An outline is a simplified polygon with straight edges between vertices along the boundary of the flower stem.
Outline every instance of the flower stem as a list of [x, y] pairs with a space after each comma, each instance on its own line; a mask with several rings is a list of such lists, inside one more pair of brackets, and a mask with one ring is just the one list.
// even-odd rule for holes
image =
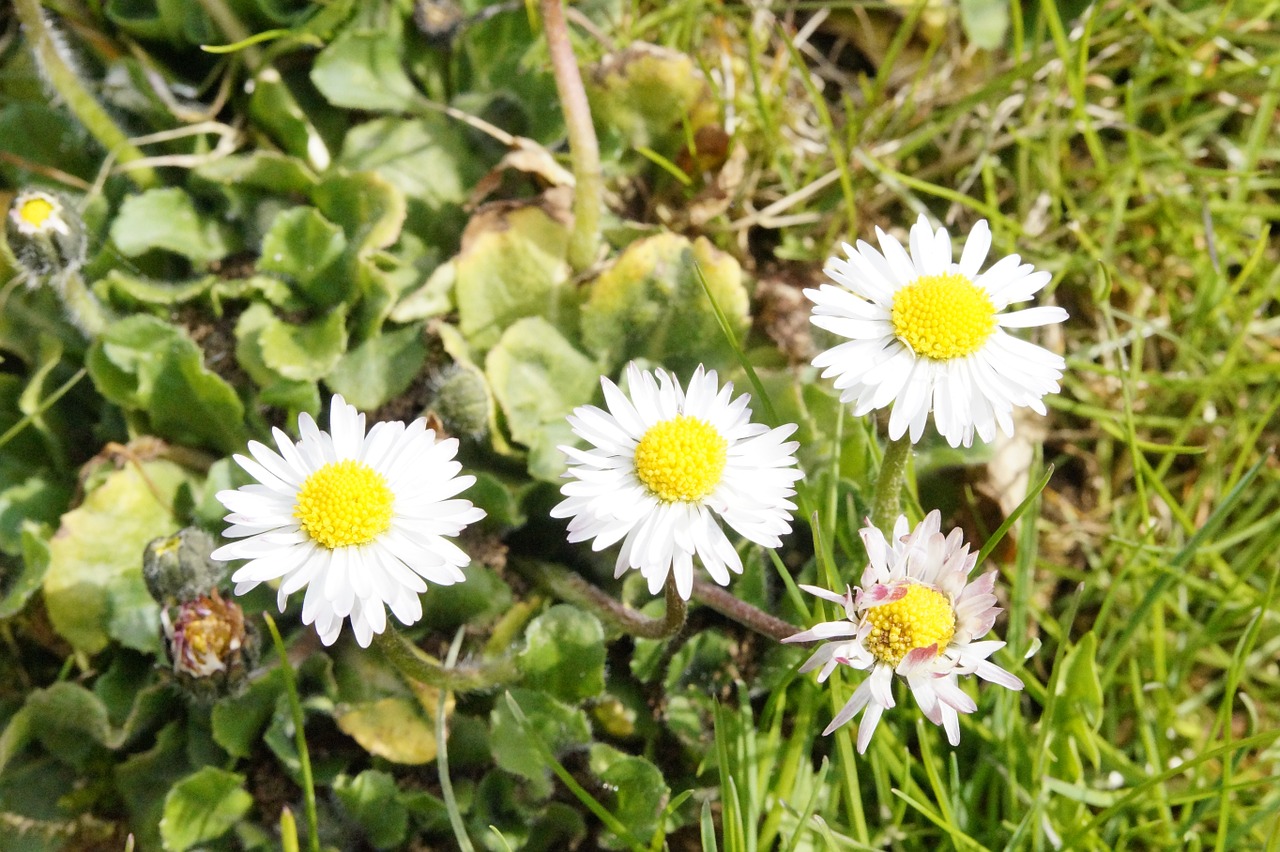
[[[75, 72], [59, 53], [54, 34], [44, 16], [39, 0], [15, 0], [15, 7], [38, 67], [75, 116], [97, 140], [123, 164], [144, 159], [143, 153], [129, 141], [125, 134], [81, 83]], [[151, 167], [141, 166], [127, 171], [127, 175], [141, 189], [149, 189], [159, 184], [158, 176]]]
[[396, 667], [401, 674], [412, 681], [458, 692], [478, 691], [487, 689], [515, 680], [519, 673], [511, 660], [503, 659], [461, 666], [444, 666], [429, 657], [401, 634], [393, 625], [389, 624], [384, 632], [375, 636], [374, 642], [386, 660]]
[[311, 852], [320, 852], [317, 811], [313, 775], [305, 735], [305, 720], [297, 689], [294, 670], [289, 661], [286, 649], [274, 620], [269, 613], [263, 612], [262, 615], [272, 637], [273, 644], [279, 659], [295, 729], [295, 742], [299, 757], [309, 837], [308, 841]]
[[551, 59], [553, 74], [566, 123], [572, 167], [575, 179], [574, 223], [568, 249], [568, 261], [575, 273], [587, 269], [596, 259], [599, 243], [599, 223], [603, 201], [603, 185], [598, 144], [584, 87], [570, 39], [561, 0], [538, 0]]
[[578, 575], [558, 566], [542, 562], [522, 561], [514, 564], [519, 569], [563, 599], [594, 610], [607, 622], [623, 632], [640, 638], [663, 639], [673, 636], [683, 627], [688, 606], [676, 589], [673, 576], [669, 576], [665, 588], [666, 611], [662, 619], [651, 618], [629, 607]]
[[700, 602], [723, 615], [760, 634], [779, 641], [798, 633], [802, 632], [800, 628], [765, 612], [735, 597], [724, 588], [706, 581], [695, 579], [693, 587], [693, 597]]
[[912, 445], [909, 436], [905, 435], [889, 442], [885, 449], [875, 490], [872, 519], [875, 526], [887, 534], [891, 532], [900, 510], [900, 496], [906, 482], [907, 467]]
[[95, 338], [105, 331], [111, 317], [109, 312], [87, 286], [78, 270], [70, 270], [62, 277], [58, 291], [69, 318], [89, 339]]
[[[474, 852], [474, 847], [466, 830], [452, 787], [448, 761], [446, 711], [451, 692], [449, 688], [440, 688], [435, 721], [435, 734], [437, 746], [437, 766], [442, 795], [455, 837], [462, 852]], [[449, 649], [444, 665], [444, 671], [449, 672], [454, 671], [465, 628], [459, 628]]]

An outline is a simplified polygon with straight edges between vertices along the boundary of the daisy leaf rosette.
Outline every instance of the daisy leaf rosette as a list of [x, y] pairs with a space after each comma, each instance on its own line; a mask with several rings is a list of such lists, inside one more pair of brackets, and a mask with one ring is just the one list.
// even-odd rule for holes
[[1056, 391], [1066, 363], [1061, 356], [1007, 333], [1007, 329], [1039, 327], [1064, 321], [1068, 314], [1059, 307], [1041, 306], [1005, 312], [1009, 305], [1029, 299], [1048, 284], [1052, 276], [1009, 254], [979, 274], [992, 243], [988, 223], [981, 219], [968, 235], [959, 263], [953, 262], [951, 239], [946, 228], [932, 229], [923, 214], [909, 232], [909, 251], [895, 238], [876, 228], [880, 251], [863, 241], [842, 247], [848, 258], [829, 258], [824, 273], [837, 283], [803, 291], [814, 304], [811, 322], [847, 340], [820, 353], [813, 361], [858, 416], [893, 405], [888, 434], [894, 441], [908, 433], [913, 444], [921, 439], [931, 411], [938, 431], [952, 447], [971, 446], [975, 432], [986, 443], [994, 439], [996, 428], [1013, 435], [1012, 408], [1025, 407], [1046, 415], [1043, 396]]
[[306, 412], [299, 416], [299, 439], [296, 443], [278, 428], [273, 430], [278, 452], [255, 440], [247, 445], [252, 458], [236, 455], [234, 460], [257, 481], [237, 489], [218, 492], [217, 498], [229, 511], [224, 537], [234, 540], [212, 553], [214, 560], [248, 560], [232, 576], [238, 596], [262, 583], [278, 580], [277, 603], [283, 613], [289, 595], [305, 588], [302, 623], [313, 624], [325, 645], [334, 643], [347, 619], [362, 648], [386, 628], [386, 608], [407, 626], [422, 617], [421, 595], [431, 583], [447, 586], [464, 580], [470, 557], [449, 539], [486, 514], [458, 495], [474, 483], [474, 476], [459, 476], [456, 439], [439, 440], [421, 418], [409, 424], [393, 421], [375, 423], [366, 433], [364, 415], [336, 394], [330, 406], [330, 431], [324, 432]]
[[698, 365], [685, 390], [667, 371], [644, 372], [632, 362], [625, 371], [629, 396], [605, 376], [601, 379], [607, 410], [588, 405], [576, 408], [568, 420], [575, 434], [591, 445], [588, 449], [560, 446], [570, 462], [561, 491], [565, 499], [551, 510], [552, 517], [569, 518], [568, 541], [591, 541], [596, 552], [621, 541], [614, 577], [639, 570], [655, 595], [672, 574], [680, 597], [687, 600], [692, 593], [694, 556], [718, 584], [727, 586], [731, 573], [742, 573], [742, 562], [721, 523], [752, 542], [767, 547], [781, 546], [780, 536], [790, 532], [795, 482], [802, 477], [794, 455], [799, 443], [785, 440], [797, 429], [792, 423], [774, 428], [751, 422], [750, 395], [733, 398], [732, 383], [719, 386], [717, 374]]
[[803, 590], [843, 607], [845, 618], [821, 624], [783, 640], [790, 643], [833, 639], [815, 650], [799, 671], [819, 670], [818, 680], [823, 683], [839, 664], [870, 673], [823, 732], [827, 736], [865, 710], [858, 728], [857, 749], [863, 754], [884, 711], [895, 706], [892, 687], [894, 674], [904, 680], [927, 719], [944, 728], [951, 746], [959, 745], [958, 714], [976, 712], [976, 702], [958, 686], [959, 676], [970, 675], [1019, 691], [1024, 687], [1019, 678], [987, 659], [1006, 644], [999, 640], [978, 641], [990, 631], [1000, 611], [993, 591], [997, 572], [993, 570], [969, 582], [976, 560], [958, 527], [945, 536], [940, 531], [940, 512], [933, 510], [912, 530], [905, 516], [899, 516], [890, 539], [869, 523], [859, 532], [870, 558], [858, 586], [841, 594], [802, 583]]

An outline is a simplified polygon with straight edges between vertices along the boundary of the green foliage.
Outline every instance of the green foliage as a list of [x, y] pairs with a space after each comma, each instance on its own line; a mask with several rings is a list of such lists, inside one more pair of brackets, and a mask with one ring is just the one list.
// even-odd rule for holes
[[736, 335], [743, 336], [749, 324], [748, 298], [739, 264], [733, 257], [717, 250], [703, 237], [694, 242], [674, 234], [662, 234], [635, 242], [595, 282], [582, 309], [582, 333], [585, 346], [613, 370], [634, 359], [665, 363], [686, 375], [700, 363], [712, 368], [733, 364], [732, 350], [721, 331], [694, 269], [696, 263]]
[[184, 332], [148, 315], [135, 315], [113, 325], [91, 347], [85, 363], [99, 392], [126, 412], [143, 417], [148, 432], [184, 445], [213, 448], [226, 452], [243, 445], [243, 404], [224, 380], [204, 367], [200, 350]]
[[605, 657], [604, 632], [599, 620], [592, 614], [568, 605], [557, 605], [531, 622], [525, 633], [525, 645], [518, 657], [518, 663], [525, 682], [567, 703], [575, 703], [603, 692]]
[[[304, 788], [314, 793], [325, 848], [638, 849], [960, 849], [1267, 848], [1280, 827], [1276, 653], [1280, 483], [1267, 449], [1280, 441], [1275, 341], [1279, 52], [1251, 4], [908, 2], [780, 11], [766, 5], [571, 3], [570, 32], [602, 147], [606, 247], [579, 276], [565, 262], [572, 226], [571, 154], [537, 4], [259, 0], [115, 0], [41, 5], [83, 86], [153, 162], [157, 187], [135, 192], [136, 169], [82, 126], [28, 29], [0, 50], [0, 200], [35, 187], [61, 198], [73, 232], [46, 241], [45, 271], [15, 280], [34, 250], [8, 214], [0, 270], [0, 850], [141, 849], [263, 849], [309, 845]], [[749, 392], [754, 419], [795, 424], [802, 470], [794, 529], [775, 553], [731, 537], [745, 564], [728, 593], [800, 628], [834, 615], [796, 586], [856, 583], [866, 558], [857, 530], [873, 503], [884, 423], [852, 414], [808, 362], [834, 339], [811, 328], [805, 296], [840, 243], [903, 231], [922, 212], [960, 239], [979, 217], [991, 221], [995, 256], [1015, 253], [1054, 276], [1041, 301], [1067, 307], [1072, 320], [1037, 341], [1069, 359], [1048, 418], [1017, 419], [1012, 440], [954, 451], [930, 432], [914, 449], [904, 506], [913, 518], [936, 506], [979, 547], [1022, 512], [978, 570], [999, 570], [998, 661], [1026, 683], [1018, 694], [964, 679], [976, 705], [954, 750], [899, 688], [865, 755], [855, 756], [850, 728], [819, 735], [864, 678], [842, 666], [823, 684], [797, 670], [807, 651], [748, 631], [694, 598], [686, 627], [671, 640], [630, 639], [574, 589], [578, 580], [652, 618], [665, 612], [637, 576], [611, 580], [617, 549], [565, 543], [564, 521], [548, 519], [575, 436], [563, 418], [634, 360], [686, 376], [700, 363]], [[219, 535], [227, 510], [215, 496], [248, 481], [231, 457], [309, 412], [323, 422], [333, 392], [376, 420], [427, 417], [476, 481], [463, 495], [488, 513], [457, 541], [472, 558], [462, 583], [428, 588], [409, 640], [450, 674], [420, 684], [346, 635], [325, 649], [300, 618], [307, 593], [297, 592], [278, 618], [297, 684], [307, 775], [280, 657], [269, 657], [236, 697], [190, 701], [163, 650], [165, 633], [142, 573], [146, 543], [194, 525]], [[86, 336], [75, 323], [68, 271], [103, 308], [105, 332]], [[251, 624], [277, 607], [274, 588], [233, 595]], [[565, 568], [567, 589], [525, 570], [531, 561]], [[188, 594], [197, 580], [180, 571], [161, 596]], [[729, 321], [725, 335], [697, 274]]]
[[182, 852], [224, 835], [248, 812], [253, 803], [252, 797], [243, 788], [244, 776], [206, 765], [175, 784], [166, 795], [159, 829], [165, 849]]
[[159, 649], [159, 614], [142, 578], [141, 563], [142, 550], [151, 539], [174, 532], [172, 507], [179, 490], [195, 484], [190, 474], [171, 462], [156, 460], [110, 472], [97, 488], [88, 493], [81, 505], [63, 516], [59, 530], [49, 542], [49, 565], [42, 581], [45, 606], [55, 629], [78, 650], [92, 654], [102, 650], [113, 639], [138, 650], [156, 653]]
[[234, 247], [225, 228], [214, 218], [200, 213], [189, 195], [178, 188], [150, 190], [125, 200], [111, 226], [111, 237], [119, 251], [127, 257], [135, 257], [151, 250], [163, 250], [184, 256], [197, 264], [205, 264], [225, 257]]

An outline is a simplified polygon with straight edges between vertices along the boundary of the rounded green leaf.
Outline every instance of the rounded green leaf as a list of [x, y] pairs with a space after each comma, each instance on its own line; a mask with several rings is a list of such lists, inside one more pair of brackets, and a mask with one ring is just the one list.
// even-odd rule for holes
[[243, 789], [244, 776], [206, 765], [175, 784], [166, 797], [159, 827], [164, 848], [173, 852], [182, 852], [199, 844], [219, 838], [229, 830], [247, 813], [253, 804], [252, 796]]
[[605, 654], [604, 632], [600, 621], [592, 614], [573, 606], [564, 604], [554, 606], [531, 622], [526, 631], [526, 644], [516, 660], [526, 682], [565, 702], [574, 703], [602, 693], [605, 683]]
[[528, 446], [533, 445], [546, 425], [559, 422], [577, 406], [589, 402], [599, 388], [599, 372], [595, 363], [575, 349], [551, 323], [539, 317], [531, 317], [514, 322], [486, 358], [485, 369], [492, 390], [506, 418], [513, 439]]
[[663, 233], [633, 243], [610, 268], [598, 277], [582, 310], [582, 335], [585, 346], [613, 369], [632, 359], [643, 359], [664, 364], [680, 372], [690, 372], [700, 363], [717, 368], [734, 362], [733, 350], [720, 326], [698, 276], [697, 264], [715, 300], [740, 340], [749, 325], [749, 301], [740, 266], [734, 258], [714, 248], [704, 237], [692, 243], [681, 235]]
[[300, 325], [291, 324], [274, 317], [263, 326], [259, 340], [262, 358], [266, 366], [284, 378], [296, 381], [315, 381], [325, 376], [337, 363], [346, 349], [348, 336], [345, 326], [346, 312], [343, 307], [311, 321]]
[[333, 791], [347, 812], [363, 829], [370, 844], [379, 850], [403, 844], [408, 828], [408, 811], [401, 798], [393, 776], [385, 772], [374, 770], [366, 770], [353, 779], [346, 776], [339, 776], [334, 782]]
[[512, 689], [507, 693], [508, 700], [496, 700], [491, 716], [490, 749], [498, 767], [527, 779], [531, 794], [540, 799], [551, 793], [547, 755], [557, 755], [575, 747], [583, 746], [590, 741], [590, 730], [585, 712], [562, 703], [542, 692], [529, 689]]
[[336, 263], [347, 247], [347, 241], [341, 227], [328, 221], [319, 211], [311, 207], [296, 207], [277, 214], [263, 240], [258, 269], [263, 272], [280, 275], [295, 284], [312, 303], [322, 305], [332, 304], [332, 299], [324, 289], [317, 293], [314, 286], [324, 273]]
[[141, 571], [143, 549], [151, 539], [172, 533], [177, 526], [170, 511], [179, 488], [193, 483], [189, 473], [171, 462], [159, 460], [133, 464], [108, 474], [99, 487], [90, 492], [79, 507], [63, 515], [60, 528], [50, 542], [49, 567], [43, 582], [46, 609], [55, 628], [77, 649], [96, 654], [114, 637], [131, 647], [150, 652], [159, 652], [159, 612], [147, 591]]
[[363, 410], [375, 409], [406, 390], [422, 368], [428, 354], [419, 327], [410, 327], [372, 337], [341, 357], [326, 377], [326, 384], [334, 391], [342, 394], [348, 402]]
[[165, 250], [184, 256], [196, 263], [205, 263], [223, 258], [233, 250], [234, 244], [226, 229], [215, 219], [198, 212], [191, 197], [177, 187], [147, 191], [126, 199], [110, 229], [111, 237], [121, 254], [127, 257], [135, 257], [153, 249]]
[[420, 97], [402, 67], [402, 27], [399, 15], [388, 15], [387, 20], [394, 23], [385, 29], [348, 28], [317, 56], [311, 72], [312, 81], [329, 103], [335, 106], [365, 110], [405, 111]]
[[483, 351], [492, 347], [507, 328], [523, 317], [540, 316], [552, 319], [566, 311], [570, 294], [564, 286], [570, 271], [565, 260], [569, 232], [563, 220], [551, 210], [534, 204], [512, 209], [499, 209], [477, 215], [468, 226], [461, 251], [453, 261], [455, 268], [455, 297], [458, 308], [460, 329], [474, 350]]

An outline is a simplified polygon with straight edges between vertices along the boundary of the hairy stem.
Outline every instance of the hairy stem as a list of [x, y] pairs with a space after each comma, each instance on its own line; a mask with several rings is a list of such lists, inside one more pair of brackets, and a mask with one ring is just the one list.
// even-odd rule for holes
[[875, 490], [872, 519], [875, 526], [887, 534], [891, 532], [900, 510], [900, 496], [906, 482], [906, 473], [912, 445], [909, 436], [905, 435], [895, 440], [891, 440], [885, 449]]
[[575, 178], [574, 223], [568, 249], [568, 260], [575, 273], [587, 269], [596, 259], [600, 239], [599, 224], [603, 200], [603, 185], [598, 144], [582, 79], [572, 47], [561, 0], [538, 0], [551, 59], [553, 73], [566, 124], [573, 172]]
[[294, 670], [291, 664], [281, 635], [271, 615], [265, 611], [262, 615], [270, 633], [279, 660], [295, 730], [295, 744], [298, 752], [309, 835], [309, 849], [313, 852], [320, 852], [317, 809], [314, 782], [305, 733], [305, 717], [298, 694]]
[[737, 598], [725, 589], [708, 581], [695, 579], [693, 587], [693, 597], [701, 603], [746, 627], [762, 635], [780, 641], [795, 634], [802, 632], [800, 628], [765, 612]]
[[374, 643], [387, 661], [393, 664], [403, 676], [413, 681], [457, 692], [481, 691], [515, 680], [518, 674], [515, 664], [507, 658], [480, 663], [447, 667], [432, 659], [410, 642], [389, 623], [384, 632], [375, 636]]
[[640, 638], [665, 639], [678, 633], [685, 621], [687, 606], [676, 589], [673, 577], [669, 576], [665, 588], [666, 610], [663, 619], [652, 618], [629, 607], [578, 575], [558, 566], [545, 563], [521, 561], [515, 565], [523, 573], [545, 586], [560, 598], [593, 610], [607, 622], [623, 632]]
[[[143, 159], [144, 155], [127, 137], [83, 85], [75, 72], [59, 53], [54, 34], [45, 18], [39, 0], [15, 0], [15, 8], [38, 66], [73, 114], [99, 142], [123, 165]], [[149, 167], [142, 166], [126, 171], [129, 178], [141, 189], [148, 189], [159, 185], [160, 181], [155, 171]]]

